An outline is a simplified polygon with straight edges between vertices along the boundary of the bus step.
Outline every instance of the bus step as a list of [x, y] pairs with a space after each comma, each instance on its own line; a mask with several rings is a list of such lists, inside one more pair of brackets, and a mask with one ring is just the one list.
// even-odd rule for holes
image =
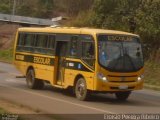
[[59, 88], [63, 88], [63, 86], [57, 85], [53, 85], [54, 87]]

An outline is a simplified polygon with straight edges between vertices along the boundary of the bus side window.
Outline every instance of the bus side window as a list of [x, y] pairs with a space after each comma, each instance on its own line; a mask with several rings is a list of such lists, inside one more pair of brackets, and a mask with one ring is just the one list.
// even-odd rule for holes
[[48, 35], [38, 34], [37, 34], [35, 46], [35, 52], [42, 53], [46, 53], [47, 51], [47, 47]]
[[95, 60], [95, 47], [93, 39], [91, 36], [85, 36], [87, 37], [82, 37], [82, 60], [83, 60], [90, 66], [94, 68]]
[[78, 36], [72, 36], [71, 39], [70, 44], [70, 48], [69, 53], [71, 54], [68, 54], [72, 57], [76, 57], [74, 58], [78, 57]]
[[19, 33], [18, 38], [16, 49], [18, 51], [23, 51], [24, 47], [24, 40], [25, 34], [23, 33]]
[[29, 51], [29, 52], [33, 50], [33, 47], [35, 36], [36, 35], [32, 34], [28, 33], [30, 34], [25, 34], [24, 37], [24, 47], [25, 51]]
[[49, 37], [47, 47], [48, 49], [47, 54], [54, 55], [55, 53], [54, 54], [55, 50], [54, 51], [55, 47], [55, 35], [49, 35]]

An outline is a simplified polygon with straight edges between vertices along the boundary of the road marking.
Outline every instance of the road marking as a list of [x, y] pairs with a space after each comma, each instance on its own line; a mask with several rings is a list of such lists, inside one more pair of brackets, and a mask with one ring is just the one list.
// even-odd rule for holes
[[9, 78], [4, 81], [8, 82], [12, 82], [17, 83], [22, 82], [20, 83], [25, 83], [25, 81], [24, 80], [20, 80]]
[[16, 88], [2, 84], [0, 86], [5, 87], [16, 90], [26, 92], [24, 93], [29, 93], [35, 95], [47, 98], [53, 100], [66, 103], [69, 104], [81, 107], [94, 110], [105, 113], [113, 114], [117, 114], [110, 111], [104, 110], [97, 108], [92, 107], [84, 105], [83, 105], [76, 103], [71, 102], [57, 98], [55, 98], [48, 96], [33, 92], [22, 89]]
[[14, 76], [22, 76], [22, 74], [14, 73], [7, 73]]
[[7, 71], [1, 71], [0, 69], [0, 73], [3, 73], [8, 74], [14, 76], [24, 76], [22, 74], [18, 73], [11, 73]]

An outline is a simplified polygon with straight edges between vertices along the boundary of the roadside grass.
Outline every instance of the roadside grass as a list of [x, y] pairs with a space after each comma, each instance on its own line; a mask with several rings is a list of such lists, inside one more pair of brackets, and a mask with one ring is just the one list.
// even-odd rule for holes
[[0, 50], [0, 61], [11, 63], [12, 63], [13, 57], [13, 49], [8, 49], [6, 50]]
[[4, 109], [0, 108], [0, 115], [7, 113]]
[[148, 88], [156, 90], [160, 90], [160, 62], [151, 61], [147, 61], [145, 64], [145, 75], [144, 73], [145, 79], [144, 77], [145, 83], [145, 87]]

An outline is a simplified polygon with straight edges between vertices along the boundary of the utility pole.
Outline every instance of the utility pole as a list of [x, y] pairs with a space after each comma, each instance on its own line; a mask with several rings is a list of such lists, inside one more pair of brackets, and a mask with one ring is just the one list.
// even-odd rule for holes
[[16, 0], [14, 0], [13, 3], [12, 15], [14, 16], [15, 14], [16, 4]]

